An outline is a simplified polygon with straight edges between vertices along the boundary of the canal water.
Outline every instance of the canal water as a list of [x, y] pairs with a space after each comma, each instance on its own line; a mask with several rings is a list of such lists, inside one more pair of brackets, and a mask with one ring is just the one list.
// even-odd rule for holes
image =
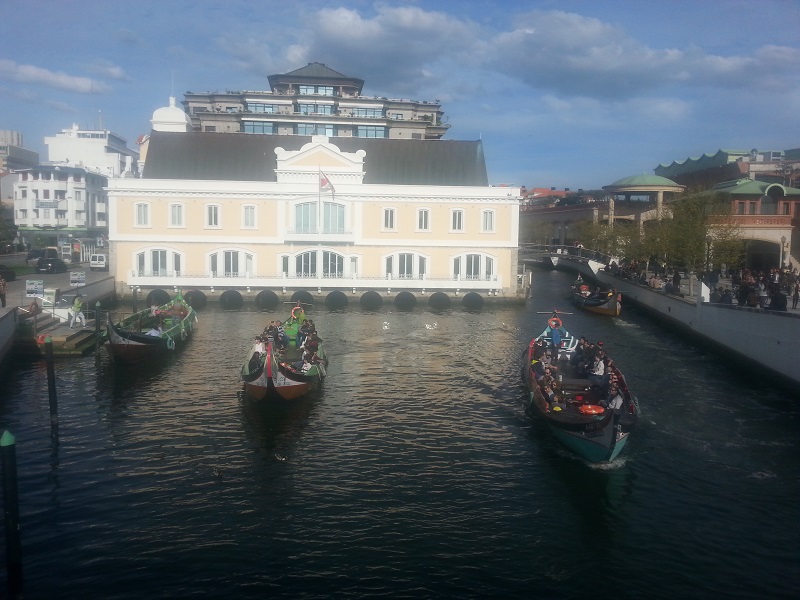
[[[793, 598], [800, 587], [800, 410], [795, 396], [774, 387], [763, 372], [736, 367], [626, 307], [618, 320], [579, 312], [564, 318], [568, 330], [604, 342], [638, 396], [644, 417], [617, 464], [603, 467], [587, 465], [563, 449], [539, 420], [526, 416], [519, 357], [529, 338], [543, 329], [547, 309], [570, 309], [565, 296], [572, 277], [562, 272], [535, 272], [533, 299], [524, 307], [414, 312], [311, 309], [332, 360], [323, 390], [289, 405], [259, 405], [242, 397], [238, 374], [254, 333], [279, 313], [201, 311], [201, 330], [182, 352], [151, 368], [117, 369], [105, 354], [57, 362], [58, 428], [51, 427], [45, 363], [15, 364], [0, 385], [0, 428], [16, 435], [25, 597], [30, 598], [327, 598], [331, 597], [454, 598]], [[3, 546], [2, 587], [7, 577]]]

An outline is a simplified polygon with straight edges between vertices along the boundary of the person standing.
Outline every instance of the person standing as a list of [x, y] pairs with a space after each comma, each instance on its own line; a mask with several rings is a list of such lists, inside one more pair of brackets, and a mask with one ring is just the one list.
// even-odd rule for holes
[[71, 307], [69, 328], [72, 330], [79, 320], [84, 328], [86, 326], [86, 321], [83, 312], [83, 307], [84, 303], [81, 294], [77, 294]]
[[[798, 303], [800, 299], [800, 279], [795, 281], [793, 288], [792, 301], [792, 309], [797, 309]], [[5, 304], [4, 296], [3, 298], [3, 303]]]
[[[2, 305], [2, 309], [6, 307], [6, 299], [7, 287], [5, 279], [0, 275], [0, 304]], [[795, 303], [796, 305], [796, 300]]]

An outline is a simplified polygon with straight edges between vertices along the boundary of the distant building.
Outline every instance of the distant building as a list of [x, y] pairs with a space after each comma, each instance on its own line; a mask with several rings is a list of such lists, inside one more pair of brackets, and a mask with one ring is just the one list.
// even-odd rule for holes
[[14, 220], [18, 228], [20, 241], [33, 247], [58, 246], [63, 257], [84, 262], [99, 247], [103, 247], [108, 233], [108, 203], [105, 188], [108, 184], [108, 178], [82, 168], [53, 165], [41, 165], [17, 171], [19, 179], [14, 185]]
[[48, 149], [48, 162], [55, 165], [78, 167], [99, 173], [109, 178], [122, 176], [126, 173], [136, 177], [138, 173], [138, 152], [128, 148], [126, 140], [108, 130], [82, 129], [74, 123], [71, 128], [63, 130], [54, 136], [45, 137], [45, 144]]
[[713, 155], [704, 154], [697, 158], [688, 158], [683, 161], [674, 161], [668, 165], [661, 164], [654, 169], [655, 174], [672, 180], [689, 188], [708, 189], [718, 183], [746, 178], [772, 183], [780, 183], [792, 187], [797, 186], [800, 181], [800, 149], [760, 151], [756, 149], [747, 151], [739, 150], [719, 150]]
[[442, 121], [444, 114], [438, 101], [422, 101], [362, 96], [363, 80], [341, 74], [321, 63], [310, 63], [304, 67], [288, 73], [268, 76], [270, 91], [186, 92], [182, 103], [191, 120], [191, 126], [194, 131], [226, 133], [240, 132], [254, 134], [343, 137], [430, 140], [441, 139], [450, 126]]
[[0, 172], [11, 171], [15, 169], [19, 169], [31, 167], [39, 163], [39, 153], [24, 148], [23, 136], [20, 132], [7, 130], [0, 130]]

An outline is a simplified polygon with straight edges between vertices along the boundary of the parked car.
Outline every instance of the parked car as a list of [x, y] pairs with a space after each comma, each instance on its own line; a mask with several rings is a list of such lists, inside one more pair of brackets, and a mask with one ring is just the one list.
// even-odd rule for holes
[[4, 265], [0, 265], [0, 275], [4, 278], [6, 282], [14, 281], [16, 278], [16, 272], [11, 268]]
[[66, 264], [63, 260], [56, 258], [39, 258], [35, 269], [37, 273], [59, 273], [66, 272], [68, 269]]
[[109, 269], [107, 257], [105, 254], [91, 254], [89, 262], [90, 270], [94, 271], [95, 270], [108, 271]]
[[46, 248], [35, 248], [30, 250], [27, 255], [26, 261], [42, 258], [58, 258], [58, 252], [57, 248], [51, 247]]

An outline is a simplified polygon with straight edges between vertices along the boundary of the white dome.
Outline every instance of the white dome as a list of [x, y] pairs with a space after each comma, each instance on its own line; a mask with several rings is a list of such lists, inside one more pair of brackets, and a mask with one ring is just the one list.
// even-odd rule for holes
[[191, 122], [189, 116], [176, 106], [175, 97], [170, 97], [170, 106], [160, 108], [155, 111], [151, 120], [152, 130], [157, 131], [180, 132], [186, 132], [191, 130]]

